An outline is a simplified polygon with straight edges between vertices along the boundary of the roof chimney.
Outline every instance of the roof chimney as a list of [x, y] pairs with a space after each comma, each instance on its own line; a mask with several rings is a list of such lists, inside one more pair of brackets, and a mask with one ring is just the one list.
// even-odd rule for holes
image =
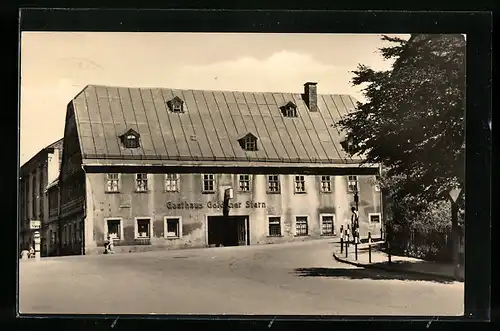
[[313, 82], [308, 82], [304, 84], [304, 99], [310, 111], [314, 112], [318, 110], [317, 105], [317, 83]]

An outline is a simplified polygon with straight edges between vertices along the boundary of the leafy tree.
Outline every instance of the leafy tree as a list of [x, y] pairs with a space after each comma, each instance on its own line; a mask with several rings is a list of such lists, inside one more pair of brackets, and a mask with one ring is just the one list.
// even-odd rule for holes
[[[392, 46], [380, 48], [383, 58], [395, 60], [390, 70], [376, 71], [362, 64], [354, 72], [353, 85], [362, 87], [366, 102], [358, 102], [358, 110], [343, 118], [337, 125], [346, 132], [347, 149], [352, 154], [363, 155], [367, 163], [380, 163], [384, 171], [381, 177], [381, 184], [384, 194], [388, 195], [394, 212], [403, 214], [401, 218], [416, 223], [447, 218], [448, 214], [443, 212], [449, 190], [454, 187], [464, 188], [465, 144], [464, 119], [465, 111], [465, 38], [461, 35], [440, 35], [414, 34], [407, 40], [382, 36], [383, 41], [392, 42]], [[459, 233], [457, 219], [453, 219], [451, 224], [453, 233], [454, 260], [458, 259], [458, 239]], [[457, 202], [463, 211], [464, 201], [463, 195]]]
[[[364, 86], [363, 93], [368, 102], [358, 104], [359, 111], [350, 114], [340, 121], [337, 125], [346, 131], [350, 153], [364, 155], [367, 162], [381, 163], [387, 171], [386, 176], [398, 184], [390, 189], [392, 198], [402, 200], [411, 197], [421, 203], [430, 203], [443, 200], [451, 188], [455, 186], [463, 187], [464, 181], [465, 146], [464, 133], [465, 97], [465, 38], [461, 35], [429, 35], [422, 34], [411, 36], [409, 40], [384, 36], [382, 40], [391, 42], [392, 46], [380, 48], [383, 58], [395, 60], [390, 70], [376, 71], [364, 65], [360, 65], [354, 72], [353, 85]], [[463, 205], [463, 199], [459, 202]]]

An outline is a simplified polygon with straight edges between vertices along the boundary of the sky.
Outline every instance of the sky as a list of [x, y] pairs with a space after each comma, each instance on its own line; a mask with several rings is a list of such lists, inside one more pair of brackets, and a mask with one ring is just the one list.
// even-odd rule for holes
[[[20, 162], [21, 166], [42, 149], [63, 137], [66, 105], [88, 84], [128, 87], [161, 87], [179, 89], [229, 90], [234, 91], [303, 93], [303, 83], [310, 81], [318, 82], [318, 93], [350, 94], [359, 100], [363, 100], [360, 88], [351, 86], [352, 72], [361, 63], [378, 70], [389, 69], [392, 63], [383, 59], [378, 49], [387, 45], [378, 34], [237, 34], [179, 33], [27, 32], [23, 32], [21, 38]], [[409, 35], [390, 35], [408, 39]]]

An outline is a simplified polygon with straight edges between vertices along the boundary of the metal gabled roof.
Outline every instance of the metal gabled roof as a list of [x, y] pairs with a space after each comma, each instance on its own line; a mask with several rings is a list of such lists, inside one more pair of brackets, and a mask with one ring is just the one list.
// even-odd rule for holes
[[[355, 99], [348, 95], [318, 94], [318, 112], [309, 111], [301, 94], [288, 93], [185, 90], [161, 88], [129, 88], [89, 85], [72, 100], [83, 159], [160, 160], [233, 161], [295, 163], [342, 163], [354, 160], [345, 153], [340, 144], [344, 137], [332, 125], [349, 112], [355, 109]], [[141, 147], [129, 151], [120, 144], [119, 135], [129, 129], [133, 129], [141, 135]], [[247, 152], [239, 146], [238, 139], [250, 132], [260, 140], [261, 148], [257, 151]], [[298, 117], [284, 117], [279, 108], [291, 101], [297, 106]], [[184, 113], [171, 112], [166, 102], [178, 96], [184, 103]]]

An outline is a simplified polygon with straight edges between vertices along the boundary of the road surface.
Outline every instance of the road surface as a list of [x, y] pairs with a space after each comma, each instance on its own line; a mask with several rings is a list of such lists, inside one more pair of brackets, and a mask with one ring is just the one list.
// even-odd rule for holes
[[162, 251], [124, 254], [43, 258], [38, 262], [32, 260], [20, 262], [19, 279], [20, 313], [95, 314], [201, 314], [314, 315], [441, 315], [455, 316], [463, 314], [464, 290], [463, 283], [453, 282], [445, 283], [430, 279], [416, 279], [401, 274], [360, 268], [337, 262], [332, 258], [333, 244], [332, 239], [271, 245]]

